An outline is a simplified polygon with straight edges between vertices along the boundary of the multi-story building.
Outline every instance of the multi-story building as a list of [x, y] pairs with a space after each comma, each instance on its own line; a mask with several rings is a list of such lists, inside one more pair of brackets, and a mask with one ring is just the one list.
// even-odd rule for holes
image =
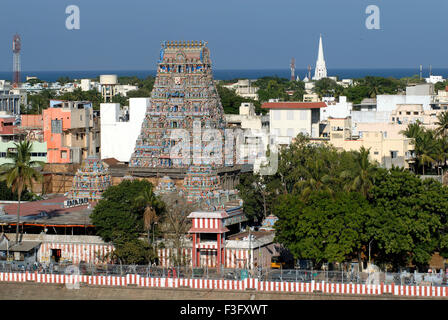
[[[16, 123], [16, 118], [8, 115], [0, 116], [0, 165], [6, 163], [10, 163], [13, 161], [7, 158], [7, 152], [15, 152], [16, 148], [16, 143], [28, 139], [28, 137], [20, 128]], [[47, 162], [47, 147], [45, 142], [36, 140], [29, 139], [32, 141], [31, 156], [31, 161], [38, 161]]]
[[94, 113], [91, 102], [79, 101], [70, 101], [50, 100], [50, 107], [43, 112], [44, 141], [47, 142], [48, 152], [48, 163], [78, 163], [90, 156], [94, 156], [100, 152], [100, 144], [99, 117]]
[[253, 164], [255, 173], [259, 170], [260, 166], [265, 159], [265, 153], [269, 140], [269, 124], [263, 124], [263, 116], [255, 114], [255, 106], [251, 103], [243, 102], [239, 108], [239, 115], [231, 114], [225, 114], [226, 123], [228, 128], [237, 129], [241, 129], [243, 134], [244, 139], [236, 140], [240, 144], [237, 145], [240, 158], [243, 163], [248, 164]]
[[339, 96], [339, 101], [325, 101], [328, 107], [324, 108], [320, 108], [320, 120], [322, 121], [326, 120], [330, 117], [337, 118], [343, 118], [351, 116], [352, 108], [353, 110], [353, 105], [352, 103], [347, 101], [347, 97], [343, 96]]
[[9, 82], [4, 80], [0, 80], [0, 110], [12, 115], [19, 115], [21, 108], [27, 105], [27, 95], [25, 91], [21, 89], [17, 88], [12, 88]]
[[358, 151], [362, 147], [370, 150], [370, 159], [377, 162], [381, 166], [388, 168], [393, 166], [409, 168], [409, 162], [413, 161], [412, 153], [414, 148], [410, 139], [402, 135], [398, 127], [391, 124], [385, 124], [379, 128], [377, 123], [373, 127], [372, 124], [362, 124], [366, 127], [358, 127], [358, 135], [352, 135], [352, 126], [350, 117], [343, 119], [328, 118], [328, 122], [330, 143], [338, 149], [348, 151]]
[[101, 159], [114, 158], [122, 162], [129, 162], [135, 147], [135, 143], [140, 133], [143, 121], [145, 117], [146, 110], [150, 104], [150, 98], [129, 98], [129, 109], [121, 108], [119, 103], [103, 103], [100, 105], [101, 117]]
[[[304, 102], [269, 102], [262, 105], [262, 109], [269, 109], [270, 123], [270, 132], [271, 138], [276, 135], [276, 143], [282, 145], [287, 145], [300, 133], [307, 135], [313, 138], [318, 138], [320, 133], [319, 126], [321, 108], [328, 107], [325, 102], [308, 103]], [[273, 140], [271, 143], [275, 143]]]
[[259, 88], [251, 84], [255, 81], [254, 80], [246, 79], [239, 79], [238, 82], [230, 84], [223, 85], [223, 87], [233, 90], [234, 90], [237, 95], [245, 98], [249, 98], [254, 100], [258, 100], [258, 95], [257, 93]]

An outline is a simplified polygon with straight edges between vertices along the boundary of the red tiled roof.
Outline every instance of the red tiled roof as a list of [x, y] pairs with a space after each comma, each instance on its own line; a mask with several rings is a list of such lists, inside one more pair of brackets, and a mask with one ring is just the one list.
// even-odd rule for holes
[[[44, 200], [21, 203], [20, 208], [20, 216], [26, 216], [37, 215], [41, 212], [54, 213], [62, 214], [75, 211], [79, 211], [88, 207], [88, 205], [78, 206], [70, 208], [63, 208], [64, 201], [69, 199], [68, 197], [63, 196], [45, 200]], [[4, 206], [4, 210], [6, 214], [11, 215], [17, 215], [17, 206], [19, 206], [15, 203], [13, 204], [9, 204]]]
[[268, 102], [262, 104], [262, 108], [267, 109], [309, 109], [322, 108], [327, 107], [327, 104], [324, 102]]

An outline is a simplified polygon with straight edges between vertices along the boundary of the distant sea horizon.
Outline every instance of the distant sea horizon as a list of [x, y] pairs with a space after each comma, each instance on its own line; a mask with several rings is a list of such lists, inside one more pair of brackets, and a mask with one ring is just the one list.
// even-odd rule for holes
[[[142, 79], [147, 77], [156, 75], [156, 70], [95, 70], [75, 71], [21, 71], [22, 82], [26, 80], [26, 76], [35, 76], [43, 81], [54, 82], [61, 77], [68, 77], [72, 79], [95, 78], [102, 74], [115, 74], [119, 76], [135, 76]], [[339, 79], [351, 79], [362, 78], [366, 76], [374, 76], [400, 78], [411, 77], [420, 73], [418, 66], [417, 68], [340, 68], [328, 69], [328, 76], [335, 76]], [[212, 71], [215, 80], [228, 80], [240, 78], [249, 79], [257, 79], [266, 76], [274, 76], [290, 79], [290, 69], [249, 69], [245, 70], [241, 69], [217, 69]], [[432, 74], [441, 76], [448, 79], [448, 68], [432, 68]], [[303, 80], [307, 74], [307, 69], [296, 69], [294, 74]], [[8, 80], [12, 80], [12, 72], [8, 72], [0, 71], [0, 79]], [[424, 68], [422, 74], [424, 78], [429, 77], [429, 68]], [[314, 73], [314, 70], [312, 70], [311, 77]]]

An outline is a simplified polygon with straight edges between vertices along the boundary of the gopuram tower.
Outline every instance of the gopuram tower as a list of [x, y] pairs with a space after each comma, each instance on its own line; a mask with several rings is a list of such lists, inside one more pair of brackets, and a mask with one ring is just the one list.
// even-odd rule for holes
[[[224, 113], [217, 90], [214, 84], [209, 50], [206, 42], [199, 41], [165, 41], [162, 45], [158, 65], [157, 74], [151, 96], [151, 103], [147, 109], [145, 118], [143, 122], [141, 132], [136, 142], [135, 150], [131, 157], [129, 165], [130, 168], [182, 168], [187, 169], [193, 162], [193, 156], [198, 157], [204, 149], [206, 143], [202, 143], [201, 134], [207, 129], [216, 129], [220, 131], [223, 138], [225, 126]], [[183, 129], [188, 132], [190, 141], [190, 154], [189, 161], [185, 161], [185, 157], [174, 157], [169, 153], [178, 141], [172, 140], [172, 132], [176, 129]], [[193, 124], [198, 128], [200, 123], [199, 131], [193, 130]], [[213, 167], [224, 166], [224, 160], [220, 166], [212, 163]], [[198, 166], [202, 163], [194, 163]]]

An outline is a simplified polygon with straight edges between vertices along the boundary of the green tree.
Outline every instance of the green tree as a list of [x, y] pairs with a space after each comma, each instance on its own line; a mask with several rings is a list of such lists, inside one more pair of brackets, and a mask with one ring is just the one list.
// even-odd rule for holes
[[435, 163], [438, 157], [437, 150], [438, 152], [438, 142], [433, 131], [431, 130], [426, 130], [414, 139], [415, 143], [415, 153], [419, 163], [422, 167], [422, 174], [425, 175], [425, 169], [426, 165]]
[[[148, 248], [139, 238], [140, 234], [144, 232], [144, 219], [145, 211], [149, 204], [141, 198], [153, 199], [154, 195], [152, 193], [153, 188], [151, 183], [145, 180], [125, 180], [118, 185], [109, 187], [103, 194], [103, 199], [98, 202], [93, 211], [90, 217], [96, 229], [98, 235], [106, 242], [112, 242], [116, 250], [115, 255], [122, 263], [131, 263], [135, 259], [139, 260], [142, 256], [139, 254], [131, 259], [130, 253], [137, 253], [141, 251], [143, 245]], [[149, 252], [144, 257], [153, 257]], [[139, 245], [141, 248], [136, 250]]]
[[438, 182], [432, 179], [422, 180], [414, 174], [405, 170], [394, 168], [390, 170], [381, 169], [376, 172], [375, 183], [371, 191], [371, 203], [374, 214], [368, 225], [368, 234], [375, 239], [376, 246], [374, 252], [377, 260], [387, 264], [391, 264], [395, 268], [413, 263], [420, 267], [425, 266], [429, 261], [433, 253], [446, 245], [446, 214], [448, 210], [448, 196], [447, 189]]
[[147, 232], [148, 236], [148, 243], [151, 242], [150, 237], [150, 231], [154, 224], [159, 221], [159, 216], [163, 213], [165, 209], [165, 205], [163, 201], [156, 196], [153, 191], [152, 185], [149, 184], [142, 190], [140, 195], [135, 200], [143, 206], [144, 206], [143, 221], [143, 229]]
[[22, 192], [28, 188], [32, 189], [33, 181], [39, 181], [42, 177], [41, 173], [36, 168], [43, 166], [43, 162], [31, 160], [31, 156], [32, 142], [28, 141], [23, 141], [19, 143], [15, 143], [16, 151], [7, 153], [7, 158], [13, 162], [11, 163], [6, 163], [0, 166], [0, 173], [1, 171], [0, 180], [2, 181], [6, 181], [7, 186], [17, 193], [18, 197], [16, 228], [16, 243], [18, 243], [19, 233], [20, 211], [21, 198]]
[[446, 139], [447, 138], [448, 130], [448, 112], [446, 111], [443, 112], [437, 115], [438, 122], [437, 120], [436, 124], [438, 127], [436, 130], [436, 134]]
[[60, 85], [64, 85], [71, 82], [72, 81], [69, 77], [65, 76], [61, 76], [63, 77], [60, 77], [55, 81], [59, 82]]
[[366, 232], [367, 221], [371, 210], [367, 200], [361, 195], [357, 193], [337, 193], [335, 197], [331, 197], [327, 192], [313, 191], [306, 201], [295, 195], [287, 195], [281, 196], [274, 210], [275, 215], [279, 218], [275, 224], [276, 234], [275, 239], [287, 247], [295, 258], [310, 259], [318, 266], [325, 262], [343, 262], [361, 256], [361, 252], [365, 249], [365, 244], [368, 238]]
[[336, 91], [340, 92], [337, 83], [333, 79], [327, 78], [323, 78], [323, 79], [316, 81], [315, 84], [313, 91], [319, 95], [320, 97], [331, 96], [335, 95]]
[[356, 191], [360, 192], [363, 196], [367, 198], [371, 189], [373, 185], [373, 176], [375, 169], [376, 171], [377, 166], [371, 163], [369, 159], [370, 149], [366, 149], [363, 145], [359, 151], [355, 153], [356, 170], [347, 170], [342, 172], [341, 176], [345, 181], [345, 187], [346, 191]]

